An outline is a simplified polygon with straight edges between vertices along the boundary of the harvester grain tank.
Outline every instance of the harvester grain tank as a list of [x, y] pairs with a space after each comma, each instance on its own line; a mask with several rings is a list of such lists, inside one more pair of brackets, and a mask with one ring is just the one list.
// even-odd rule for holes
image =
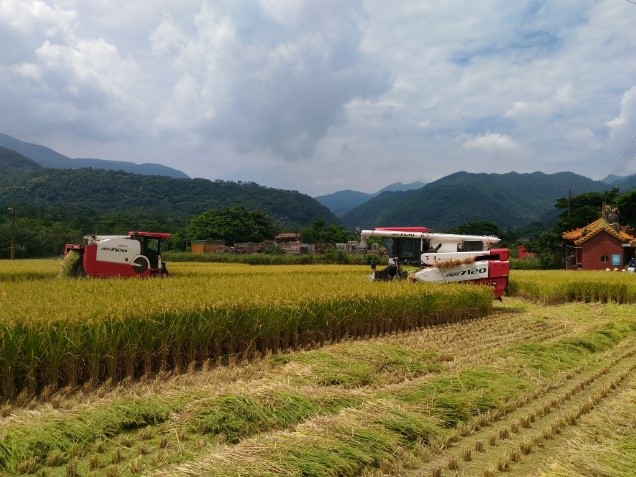
[[170, 238], [171, 234], [165, 233], [132, 231], [125, 235], [94, 235], [84, 236], [85, 244], [66, 244], [64, 251], [64, 262], [67, 270], [65, 274], [75, 276], [104, 277], [140, 277], [165, 276], [169, 273], [166, 266], [161, 259], [161, 247], [164, 240]]
[[[389, 265], [385, 268], [379, 271], [373, 263], [371, 278], [377, 280], [407, 279], [420, 282], [439, 283], [459, 282], [490, 285], [493, 289], [495, 298], [500, 299], [507, 290], [509, 271], [509, 248], [495, 248], [501, 239], [490, 236], [434, 233], [425, 227], [380, 227], [370, 230], [364, 230], [360, 233], [363, 247], [369, 238], [374, 237], [382, 238], [389, 254]], [[407, 271], [410, 266], [413, 270]]]

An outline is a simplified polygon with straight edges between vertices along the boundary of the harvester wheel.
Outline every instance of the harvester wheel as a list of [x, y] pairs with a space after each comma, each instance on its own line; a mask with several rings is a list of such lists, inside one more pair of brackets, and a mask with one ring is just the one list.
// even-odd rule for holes
[[167, 268], [166, 264], [162, 263], [161, 267], [161, 271], [160, 273], [162, 277], [166, 277], [169, 276], [168, 268]]
[[135, 273], [140, 274], [140, 275], [150, 268], [150, 264], [149, 260], [146, 256], [142, 255], [137, 255], [132, 262], [132, 267]]

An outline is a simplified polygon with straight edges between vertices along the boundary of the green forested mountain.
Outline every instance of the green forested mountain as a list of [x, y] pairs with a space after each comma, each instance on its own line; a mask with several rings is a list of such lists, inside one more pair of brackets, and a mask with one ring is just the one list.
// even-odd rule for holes
[[[346, 225], [350, 230], [385, 225], [423, 225], [442, 232], [468, 223], [492, 223], [503, 229], [520, 229], [532, 224], [533, 230], [540, 230], [555, 220], [560, 211], [554, 208], [558, 198], [568, 197], [569, 190], [573, 196], [610, 189], [610, 185], [568, 172], [554, 174], [534, 173], [481, 174], [458, 172], [415, 190], [385, 191], [344, 215], [340, 220], [326, 207], [305, 194], [259, 186], [258, 184], [138, 175], [117, 171], [93, 169], [47, 169], [13, 150], [0, 147], [0, 257], [7, 256], [9, 238], [12, 233], [12, 185], [16, 185], [16, 228], [19, 256], [39, 256], [60, 253], [65, 242], [79, 240], [87, 233], [118, 234], [134, 229], [174, 232], [182, 228], [195, 216], [211, 209], [224, 209], [234, 206], [263, 211], [282, 231], [305, 229], [318, 221], [324, 224]], [[621, 182], [621, 194], [633, 189], [636, 175]]]
[[605, 182], [609, 185], [613, 187], [619, 187], [623, 191], [628, 191], [636, 188], [636, 174], [634, 174], [629, 176], [609, 178], [604, 179], [603, 182]]
[[[241, 205], [248, 209], [257, 209], [266, 213], [281, 227], [295, 228], [309, 226], [318, 218], [330, 223], [340, 223], [338, 219], [326, 208], [310, 197], [295, 191], [289, 191], [263, 187], [253, 183], [240, 183], [202, 179], [178, 179], [161, 176], [145, 176], [117, 171], [90, 169], [66, 170], [39, 168], [21, 177], [21, 202], [33, 208], [42, 209], [50, 208], [61, 209], [68, 207], [73, 209], [90, 211], [97, 214], [153, 215], [164, 218], [169, 223], [185, 222], [192, 216], [209, 209]], [[2, 170], [0, 178], [5, 184], [11, 180], [10, 170]]]
[[372, 194], [349, 189], [345, 190], [341, 190], [331, 194], [315, 197], [316, 200], [331, 210], [336, 216], [340, 217], [355, 208], [366, 202], [375, 196]]
[[134, 229], [173, 232], [184, 226], [194, 216], [210, 209], [221, 209], [238, 205], [265, 213], [282, 230], [299, 230], [321, 220], [328, 224], [342, 224], [332, 212], [307, 195], [298, 192], [263, 187], [253, 183], [240, 183], [199, 179], [179, 179], [162, 176], [146, 176], [116, 171], [92, 169], [49, 169], [40, 167], [28, 158], [8, 149], [0, 149], [0, 204], [4, 204], [0, 213], [0, 257], [6, 256], [11, 218], [7, 208], [11, 207], [13, 191], [8, 187], [15, 184], [20, 187], [16, 193], [16, 211], [19, 243], [40, 243], [37, 250], [24, 250], [23, 256], [45, 255], [61, 251], [65, 241], [78, 240], [87, 233], [118, 234]]
[[569, 172], [546, 174], [539, 172], [523, 174], [513, 172], [505, 174], [481, 174], [458, 172], [413, 191], [383, 193], [344, 215], [342, 219], [346, 226], [365, 228], [384, 225], [423, 225], [439, 231], [458, 226], [468, 222], [485, 221], [494, 223], [503, 228], [511, 228], [556, 217], [555, 204], [556, 199], [567, 196], [570, 189], [573, 194], [604, 190], [608, 188], [606, 184]]
[[32, 160], [13, 150], [0, 146], [0, 173], [6, 179], [13, 178], [15, 179], [23, 175], [43, 169], [42, 167]]
[[151, 163], [137, 164], [132, 162], [122, 161], [114, 161], [101, 159], [87, 158], [70, 158], [47, 147], [36, 144], [25, 142], [8, 135], [0, 133], [0, 146], [13, 150], [29, 158], [41, 166], [47, 168], [66, 169], [89, 168], [112, 170], [119, 170], [136, 174], [147, 175], [158, 175], [179, 178], [187, 178], [188, 176], [181, 171], [159, 164]]
[[398, 182], [386, 186], [376, 193], [365, 193], [349, 189], [339, 191], [329, 194], [315, 197], [316, 200], [330, 209], [336, 216], [341, 217], [348, 212], [384, 192], [389, 191], [393, 192], [398, 191], [404, 191], [422, 188], [426, 184], [422, 182], [417, 182], [406, 184]]

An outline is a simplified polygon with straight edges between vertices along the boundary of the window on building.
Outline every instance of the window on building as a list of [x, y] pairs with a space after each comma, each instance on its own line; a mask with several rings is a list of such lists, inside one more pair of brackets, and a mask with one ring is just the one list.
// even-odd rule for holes
[[601, 258], [601, 262], [604, 263], [604, 264], [609, 262], [609, 256], [605, 255], [602, 255]]

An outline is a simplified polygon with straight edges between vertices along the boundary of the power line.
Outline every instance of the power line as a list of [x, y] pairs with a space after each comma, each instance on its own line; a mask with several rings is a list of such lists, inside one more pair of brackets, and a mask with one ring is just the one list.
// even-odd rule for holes
[[632, 160], [636, 154], [636, 137], [635, 135], [629, 146], [619, 161], [616, 165], [611, 171], [608, 177], [612, 183], [616, 181], [621, 175], [625, 170]]
[[[620, 160], [608, 176], [611, 185], [612, 184], [617, 181], [624, 172], [627, 167], [631, 162], [633, 158], [636, 153], [636, 135], [632, 140], [628, 148]], [[636, 5], [636, 1], [630, 0], [624, 0], [627, 2]]]

